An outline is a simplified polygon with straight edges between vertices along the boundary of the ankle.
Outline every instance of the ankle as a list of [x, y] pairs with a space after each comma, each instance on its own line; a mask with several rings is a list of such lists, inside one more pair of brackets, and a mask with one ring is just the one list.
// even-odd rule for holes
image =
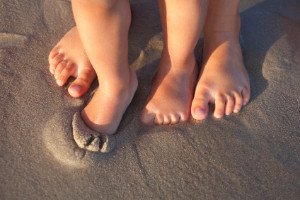
[[163, 71], [171, 71], [181, 73], [189, 73], [193, 72], [194, 69], [196, 64], [196, 59], [193, 51], [192, 51], [187, 54], [186, 55], [182, 54], [180, 56], [169, 54], [169, 52], [165, 51], [164, 50], [161, 57], [160, 66], [160, 67], [164, 68]]
[[132, 82], [137, 82], [136, 76], [135, 75], [131, 68], [127, 69], [129, 70], [124, 70], [124, 72], [119, 74], [116, 74], [104, 77], [98, 77], [98, 81], [101, 88], [107, 90], [108, 92], [109, 90], [112, 95], [121, 94], [128, 91], [131, 88]]

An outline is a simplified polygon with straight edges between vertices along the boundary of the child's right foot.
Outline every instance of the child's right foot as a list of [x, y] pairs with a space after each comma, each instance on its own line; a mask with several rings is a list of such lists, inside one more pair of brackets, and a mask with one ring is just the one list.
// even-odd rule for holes
[[138, 83], [136, 75], [134, 71], [128, 67], [129, 72], [123, 80], [116, 84], [102, 80], [99, 86], [92, 99], [89, 103], [84, 109], [81, 113], [81, 117], [88, 127], [102, 135], [111, 135], [115, 133], [125, 112], [133, 97], [137, 88]]
[[79, 97], [86, 93], [90, 87], [91, 84], [95, 78], [96, 74], [86, 54], [82, 43], [77, 30], [77, 27], [73, 27], [58, 43], [52, 50], [49, 56], [50, 72], [55, 76], [56, 82], [59, 86], [63, 86], [67, 81], [69, 77], [73, 77], [77, 78], [73, 82], [68, 89], [69, 94], [73, 97]]

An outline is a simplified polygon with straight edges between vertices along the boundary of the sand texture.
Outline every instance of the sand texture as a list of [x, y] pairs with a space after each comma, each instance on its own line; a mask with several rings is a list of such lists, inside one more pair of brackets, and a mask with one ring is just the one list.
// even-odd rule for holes
[[[86, 151], [86, 148], [79, 148], [73, 138], [72, 116], [82, 109], [97, 86], [96, 81], [88, 93], [80, 99], [72, 99], [67, 92], [67, 87], [58, 87], [49, 71], [47, 58], [51, 49], [74, 24], [70, 1], [58, 0], [0, 0], [0, 172], [0, 199], [73, 199], [215, 199], [300, 199], [300, 13], [300, 0], [242, 0], [241, 5], [242, 28], [241, 37], [245, 64], [249, 73], [251, 85], [251, 101], [240, 113], [218, 120], [210, 117], [201, 123], [193, 120], [183, 124], [151, 128], [143, 126], [139, 119], [141, 112], [151, 88], [152, 80], [158, 64], [163, 43], [157, 1], [143, 0], [132, 1], [133, 19], [129, 35], [129, 59], [131, 67], [138, 73], [139, 85], [136, 94], [123, 119], [113, 142], [113, 150], [108, 153]], [[90, 140], [92, 149], [105, 139], [95, 140]], [[108, 142], [104, 144], [109, 148], [112, 143]]]

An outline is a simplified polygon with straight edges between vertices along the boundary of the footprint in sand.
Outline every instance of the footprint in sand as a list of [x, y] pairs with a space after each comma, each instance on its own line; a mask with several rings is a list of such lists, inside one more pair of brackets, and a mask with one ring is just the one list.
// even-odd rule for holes
[[21, 35], [17, 34], [5, 33], [0, 33], [0, 49], [15, 48], [13, 47], [18, 48], [23, 47], [28, 39], [28, 37]]
[[99, 136], [99, 134], [89, 129], [84, 123], [79, 115], [79, 111], [72, 117], [73, 111], [67, 109], [54, 115], [51, 118], [45, 125], [43, 132], [43, 141], [46, 147], [54, 157], [58, 161], [63, 164], [73, 168], [83, 168], [97, 162], [96, 160], [100, 159], [110, 154], [105, 153], [112, 152], [115, 148], [117, 140], [115, 136], [109, 137], [103, 136]]

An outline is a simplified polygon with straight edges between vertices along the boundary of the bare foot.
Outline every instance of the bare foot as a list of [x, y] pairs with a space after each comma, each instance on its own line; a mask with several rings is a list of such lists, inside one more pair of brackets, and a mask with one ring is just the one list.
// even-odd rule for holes
[[86, 93], [96, 76], [96, 74], [86, 54], [81, 41], [76, 27], [73, 27], [58, 43], [51, 51], [49, 57], [50, 71], [54, 76], [58, 85], [63, 86], [67, 81], [69, 77], [73, 77], [77, 78], [73, 82], [68, 89], [69, 94], [74, 97], [79, 97]]
[[199, 80], [197, 84], [191, 110], [193, 117], [198, 120], [202, 120], [206, 118], [208, 114], [208, 103], [215, 103], [214, 117], [221, 118], [224, 114], [229, 115], [233, 112], [235, 113], [239, 112], [242, 106], [247, 104], [250, 98], [250, 86], [247, 72], [244, 65], [240, 46], [238, 38], [238, 34], [231, 32], [220, 32], [216, 31], [209, 34], [209, 37], [206, 37], [204, 43], [204, 61]]
[[123, 115], [126, 109], [131, 102], [137, 88], [138, 83], [136, 75], [134, 71], [128, 67], [130, 71], [129, 73], [129, 77], [125, 83], [116, 85], [110, 84], [104, 84], [105, 81], [102, 81], [89, 104], [87, 105], [81, 113], [82, 118], [88, 126], [95, 131], [101, 134], [106, 135], [111, 135], [115, 133], [119, 125]]
[[143, 123], [147, 125], [160, 124], [175, 124], [181, 122], [187, 121], [189, 117], [190, 112], [190, 108], [191, 102], [193, 97], [194, 87], [197, 77], [197, 70], [196, 63], [195, 59], [190, 59], [190, 63], [183, 64], [187, 66], [182, 67], [182, 64], [179, 68], [174, 62], [171, 68], [171, 63], [163, 53], [159, 67], [158, 73], [147, 103], [142, 113], [141, 119]]

